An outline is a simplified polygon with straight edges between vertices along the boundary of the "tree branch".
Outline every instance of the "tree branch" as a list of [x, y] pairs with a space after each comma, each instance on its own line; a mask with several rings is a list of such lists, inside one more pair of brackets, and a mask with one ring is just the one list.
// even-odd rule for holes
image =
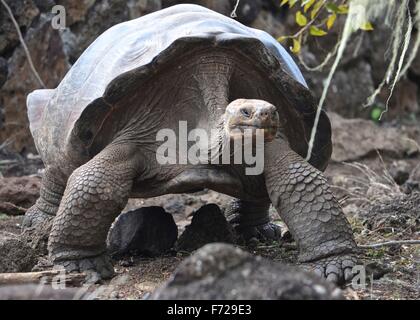
[[397, 240], [393, 241], [389, 241], [380, 243], [363, 245], [358, 245], [359, 248], [366, 249], [378, 248], [386, 246], [401, 245], [412, 245], [419, 244], [420, 246], [420, 240]]
[[26, 44], [24, 40], [18, 24], [12, 13], [11, 9], [5, 1], [6, 0], [0, 0], [3, 5], [8, 13], [13, 23], [18, 35], [20, 41], [27, 57], [28, 62], [33, 73], [40, 84], [43, 88], [46, 88], [45, 84], [36, 70], [31, 57], [30, 53]]

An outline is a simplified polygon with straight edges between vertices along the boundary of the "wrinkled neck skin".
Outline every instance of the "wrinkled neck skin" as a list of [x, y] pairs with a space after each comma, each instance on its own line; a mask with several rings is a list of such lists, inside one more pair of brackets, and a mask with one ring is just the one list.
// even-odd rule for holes
[[214, 127], [216, 134], [210, 135], [210, 141], [208, 151], [208, 158], [212, 161], [218, 158], [220, 159], [225, 149], [229, 146], [230, 142], [230, 138], [228, 133], [225, 127], [225, 116], [223, 115], [217, 122]]
[[229, 85], [233, 72], [234, 62], [225, 57], [216, 54], [212, 55], [205, 55], [199, 58], [195, 62], [195, 74], [193, 77], [195, 84], [194, 84], [200, 91], [202, 100], [208, 112], [208, 123], [213, 125], [213, 129], [222, 122], [224, 118], [225, 109], [229, 102]]
[[[207, 156], [210, 162], [215, 158], [220, 157], [230, 140], [225, 124], [225, 113], [226, 107], [229, 103], [229, 85], [233, 72], [235, 63], [227, 57], [218, 53], [207, 53], [203, 55], [195, 57], [190, 63], [190, 67], [193, 71], [193, 77], [183, 82], [189, 84], [185, 86], [188, 95], [188, 89], [192, 87], [196, 88], [200, 98], [197, 101], [201, 100], [203, 104], [199, 109], [204, 107], [206, 111], [201, 114], [202, 119], [196, 124], [196, 128], [205, 130], [209, 137], [208, 154]], [[188, 112], [197, 112], [194, 110], [188, 110]]]

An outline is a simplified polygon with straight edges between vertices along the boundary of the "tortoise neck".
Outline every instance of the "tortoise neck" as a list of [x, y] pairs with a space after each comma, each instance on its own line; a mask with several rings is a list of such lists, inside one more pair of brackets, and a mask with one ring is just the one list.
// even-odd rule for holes
[[221, 55], [213, 54], [199, 57], [196, 65], [195, 76], [195, 80], [197, 81], [198, 87], [201, 92], [206, 107], [208, 108], [209, 120], [213, 125], [217, 125], [222, 117], [229, 102], [229, 85], [233, 70], [233, 64], [226, 55]]

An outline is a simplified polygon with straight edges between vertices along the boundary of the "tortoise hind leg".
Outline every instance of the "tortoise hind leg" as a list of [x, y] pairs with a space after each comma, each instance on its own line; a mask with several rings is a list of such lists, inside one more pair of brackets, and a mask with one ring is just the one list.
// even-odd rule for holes
[[111, 224], [124, 207], [128, 199], [136, 171], [134, 160], [133, 148], [126, 145], [114, 146], [110, 145], [87, 163], [75, 170], [70, 177], [56, 217], [54, 221], [48, 244], [49, 255], [54, 264], [63, 266], [67, 271], [88, 272], [92, 280], [112, 277], [114, 270], [111, 262], [106, 253], [106, 237]]
[[22, 234], [33, 249], [40, 254], [44, 255], [47, 254], [47, 247], [48, 237], [50, 233], [53, 219], [57, 212], [65, 189], [65, 179], [58, 171], [48, 167], [45, 170], [42, 180], [40, 191], [40, 196], [32, 207], [27, 210], [22, 225]]
[[241, 237], [246, 241], [248, 241], [253, 238], [266, 242], [279, 241], [281, 237], [281, 231], [280, 227], [270, 222], [269, 213], [270, 202], [258, 202], [246, 201], [238, 199], [234, 199], [228, 207], [225, 214], [228, 216], [230, 222]]
[[35, 227], [48, 221], [53, 219], [57, 212], [65, 187], [65, 182], [56, 171], [47, 167], [45, 170], [40, 189], [40, 196], [32, 207], [28, 209], [25, 215], [22, 226], [23, 230], [33, 227]]

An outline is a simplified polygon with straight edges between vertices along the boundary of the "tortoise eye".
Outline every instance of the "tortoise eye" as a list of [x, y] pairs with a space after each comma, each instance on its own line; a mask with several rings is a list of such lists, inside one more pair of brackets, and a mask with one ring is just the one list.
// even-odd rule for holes
[[244, 115], [246, 117], [250, 117], [250, 113], [247, 109], [243, 108], [240, 110], [240, 111], [242, 115]]

